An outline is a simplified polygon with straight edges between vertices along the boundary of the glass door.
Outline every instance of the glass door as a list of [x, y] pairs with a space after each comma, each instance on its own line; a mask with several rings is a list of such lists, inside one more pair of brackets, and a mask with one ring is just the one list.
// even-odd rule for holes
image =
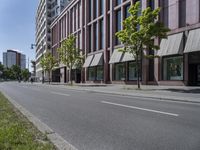
[[200, 85], [200, 64], [198, 64], [197, 67], [197, 85]]

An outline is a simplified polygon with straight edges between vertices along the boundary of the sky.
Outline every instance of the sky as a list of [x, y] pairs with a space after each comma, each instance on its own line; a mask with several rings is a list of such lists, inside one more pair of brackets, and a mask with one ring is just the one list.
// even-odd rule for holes
[[[28, 64], [28, 57], [30, 61], [35, 59], [35, 49], [31, 49], [31, 44], [33, 43], [34, 45], [35, 41], [35, 21], [36, 11], [39, 0], [0, 0], [1, 4], [0, 5], [0, 59], [1, 63], [3, 61], [2, 54], [4, 52], [8, 49], [16, 49], [20, 51], [24, 54], [26, 55], [27, 62]], [[29, 66], [31, 69], [30, 65]]]

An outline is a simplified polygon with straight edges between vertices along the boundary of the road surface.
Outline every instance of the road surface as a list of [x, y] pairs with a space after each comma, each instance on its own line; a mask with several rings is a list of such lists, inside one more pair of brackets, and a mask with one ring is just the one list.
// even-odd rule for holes
[[76, 148], [80, 150], [200, 150], [200, 104], [186, 103], [167, 101], [162, 101], [154, 99], [136, 98], [132, 97], [98, 93], [88, 92], [90, 91], [71, 90], [62, 86], [51, 86], [27, 83], [28, 84], [12, 82], [8, 83], [0, 83], [0, 90], [4, 92], [51, 128]]

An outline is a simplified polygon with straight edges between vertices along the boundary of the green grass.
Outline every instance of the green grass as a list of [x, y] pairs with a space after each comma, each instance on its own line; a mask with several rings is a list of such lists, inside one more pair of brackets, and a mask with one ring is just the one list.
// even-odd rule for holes
[[52, 143], [51, 144], [47, 138], [47, 136], [38, 131], [33, 125], [33, 124], [28, 121], [19, 111], [15, 109], [11, 103], [5, 98], [1, 92], [0, 93], [0, 150], [55, 150], [55, 148]]

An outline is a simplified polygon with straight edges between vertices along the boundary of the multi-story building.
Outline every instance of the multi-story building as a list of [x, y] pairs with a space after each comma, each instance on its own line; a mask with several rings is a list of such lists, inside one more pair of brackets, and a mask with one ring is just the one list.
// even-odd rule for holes
[[26, 67], [26, 56], [18, 51], [19, 50], [7, 50], [7, 52], [4, 52], [3, 55], [3, 64], [4, 66], [9, 68], [13, 66], [13, 65], [17, 65], [21, 67], [21, 69], [25, 69]]
[[[137, 0], [73, 0], [54, 21], [51, 25], [52, 35], [52, 54], [58, 58], [56, 50], [64, 39], [70, 34], [74, 34], [77, 38], [76, 46], [84, 52], [85, 56], [85, 62], [83, 66], [81, 78], [83, 82], [100, 82], [104, 81], [106, 83], [129, 83], [134, 84], [136, 83], [137, 75], [135, 72], [135, 60], [127, 53], [120, 53], [117, 49], [124, 46], [119, 41], [115, 35], [116, 32], [122, 29], [122, 21], [129, 16], [128, 10], [131, 4], [134, 4]], [[200, 85], [200, 12], [200, 4], [199, 0], [147, 0], [140, 0], [142, 9], [149, 7], [153, 8], [161, 7], [161, 11], [158, 20], [171, 30], [168, 34], [168, 39], [155, 39], [155, 44], [160, 45], [160, 49], [158, 52], [148, 51], [152, 54], [158, 55], [161, 57], [150, 60], [143, 57], [141, 62], [142, 66], [141, 72], [142, 72], [141, 82], [144, 84], [177, 85]], [[68, 72], [66, 66], [62, 65], [52, 74], [62, 82], [67, 82], [68, 78]], [[80, 69], [75, 77], [75, 79], [80, 78]]]
[[39, 61], [41, 57], [46, 51], [51, 49], [51, 36], [50, 25], [51, 23], [60, 13], [69, 2], [69, 0], [40, 0], [38, 6], [36, 16], [36, 34], [35, 32], [36, 39], [35, 43], [36, 49], [36, 76], [38, 77], [42, 77], [42, 69], [40, 65]]

